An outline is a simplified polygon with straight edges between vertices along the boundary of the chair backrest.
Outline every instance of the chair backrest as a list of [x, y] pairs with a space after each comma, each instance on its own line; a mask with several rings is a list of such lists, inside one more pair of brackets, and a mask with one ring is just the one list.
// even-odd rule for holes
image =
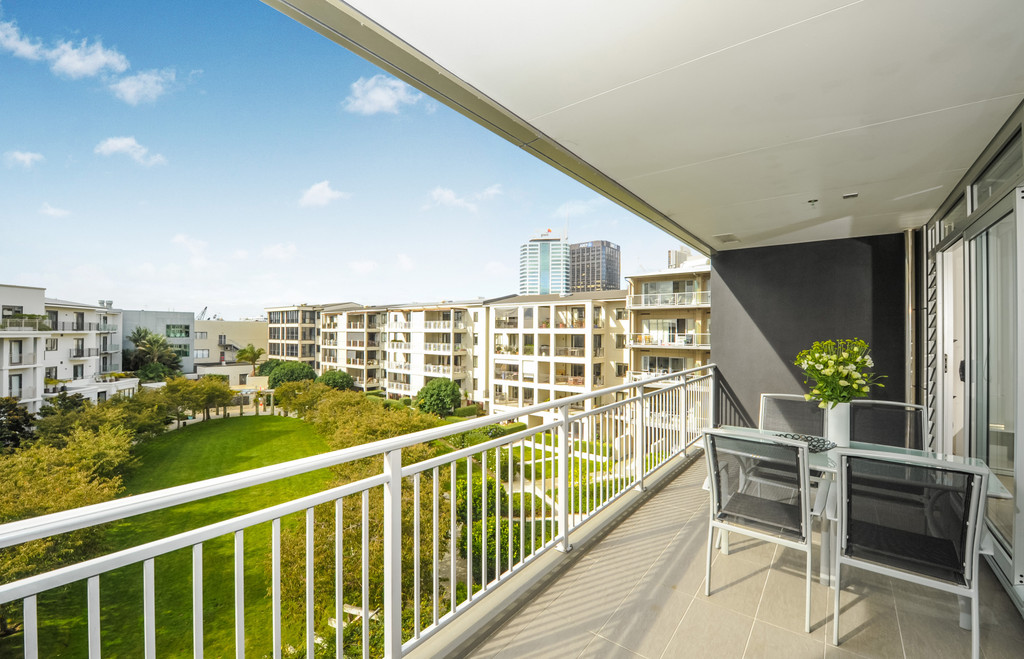
[[744, 433], [709, 431], [705, 436], [705, 448], [708, 464], [712, 496], [713, 513], [718, 521], [770, 534], [780, 534], [793, 540], [803, 541], [809, 536], [810, 527], [807, 447], [806, 443], [782, 438], [771, 439], [749, 436]]
[[772, 431], [794, 433], [817, 436], [823, 436], [825, 432], [825, 410], [819, 407], [817, 401], [806, 401], [803, 395], [795, 394], [765, 393], [761, 395], [759, 417], [759, 428]]
[[987, 468], [925, 457], [892, 455], [877, 452], [840, 449], [838, 453], [839, 521], [839, 549], [845, 557], [886, 566], [931, 579], [970, 586], [975, 574], [984, 513], [988, 473]]
[[925, 441], [925, 410], [923, 406], [900, 402], [855, 399], [851, 402], [850, 411], [851, 427], [850, 436], [853, 441], [923, 450], [933, 450]]

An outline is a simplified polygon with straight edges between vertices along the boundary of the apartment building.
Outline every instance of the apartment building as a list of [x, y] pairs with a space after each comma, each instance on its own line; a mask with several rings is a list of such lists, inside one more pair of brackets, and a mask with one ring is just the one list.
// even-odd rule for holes
[[481, 361], [474, 345], [474, 330], [484, 313], [483, 299], [458, 302], [443, 302], [435, 304], [412, 304], [387, 307], [387, 356], [385, 389], [390, 397], [414, 396], [430, 380], [443, 377], [453, 380], [464, 391], [474, 393], [474, 369], [479, 367]]
[[286, 361], [298, 361], [306, 363], [319, 372], [318, 337], [318, 329], [319, 317], [325, 305], [315, 305], [302, 304], [267, 308], [268, 320], [268, 354], [270, 358]]
[[45, 288], [7, 285], [0, 285], [0, 397], [14, 397], [31, 412], [37, 412], [47, 398], [60, 392], [77, 393], [94, 402], [100, 402], [117, 393], [133, 394], [139, 384], [137, 378], [120, 378], [121, 358], [121, 311], [113, 308], [111, 300], [102, 300], [95, 305], [45, 297]]
[[126, 349], [135, 349], [134, 343], [127, 339], [139, 326], [151, 332], [165, 337], [169, 346], [181, 360], [181, 372], [186, 375], [195, 373], [194, 345], [195, 339], [195, 315], [191, 312], [135, 310], [123, 310], [123, 333]]
[[600, 240], [570, 245], [570, 293], [620, 289], [620, 247], [608, 241]]
[[570, 246], [565, 239], [554, 234], [549, 230], [532, 239], [520, 247], [520, 272], [519, 295], [560, 294], [570, 292]]
[[251, 363], [238, 363], [236, 356], [238, 351], [249, 344], [268, 351], [268, 321], [252, 319], [233, 321], [214, 319], [212, 320], [194, 320], [194, 358], [197, 374], [215, 374], [227, 376], [232, 386], [244, 386], [252, 369]]
[[[626, 291], [616, 290], [566, 295], [517, 296], [488, 301], [489, 314], [488, 397], [493, 412], [500, 412], [588, 392], [622, 383], [628, 371], [625, 336], [628, 331], [628, 321], [625, 311]], [[601, 404], [590, 400], [586, 405]]]
[[386, 308], [364, 307], [348, 303], [324, 306], [320, 316], [319, 363], [318, 373], [334, 370], [344, 371], [351, 376], [357, 387], [364, 390], [382, 389], [386, 378], [386, 329], [387, 313]]
[[[629, 319], [629, 331], [627, 339], [631, 377], [640, 377], [677, 371], [710, 363], [710, 337], [711, 303], [709, 283], [710, 279], [710, 260], [705, 258], [693, 259], [680, 263], [676, 256], [677, 267], [670, 267], [662, 271], [627, 277], [628, 287], [627, 308]], [[670, 263], [674, 256], [670, 252]]]

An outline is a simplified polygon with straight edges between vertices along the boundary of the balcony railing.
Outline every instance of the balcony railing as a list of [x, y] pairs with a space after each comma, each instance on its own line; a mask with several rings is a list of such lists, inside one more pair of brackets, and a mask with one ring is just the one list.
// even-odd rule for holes
[[424, 321], [424, 329], [429, 330], [461, 330], [465, 329], [465, 324], [461, 321]]
[[0, 331], [52, 331], [53, 329], [48, 322], [48, 318], [13, 318], [9, 317], [0, 319]]
[[680, 307], [709, 306], [711, 302], [710, 297], [710, 291], [700, 291], [631, 295], [627, 297], [627, 306], [631, 308], [661, 308]]
[[34, 387], [27, 385], [13, 388], [10, 393], [9, 396], [14, 398], [19, 401], [32, 399], [37, 397], [36, 391]]
[[346, 346], [351, 347], [365, 347], [365, 340], [346, 340]]
[[412, 323], [403, 321], [392, 321], [388, 323], [388, 329], [392, 331], [397, 331], [410, 330], [412, 327]]
[[36, 354], [32, 352], [23, 352], [10, 354], [9, 361], [10, 366], [14, 367], [23, 366], [30, 366], [36, 364]]
[[322, 345], [327, 346], [336, 346], [339, 344], [338, 343], [337, 339], [322, 339], [321, 341]]
[[586, 348], [566, 347], [555, 347], [555, 355], [563, 357], [586, 357]]
[[425, 343], [424, 346], [425, 351], [432, 352], [445, 352], [449, 353], [454, 351], [456, 352], [465, 351], [466, 349], [463, 345], [459, 344], [454, 345], [449, 343]]
[[[204, 571], [234, 570], [234, 602], [221, 603], [234, 607], [234, 629], [217, 636], [234, 636], [235, 650], [242, 657], [248, 637], [272, 640], [275, 657], [283, 652], [282, 609], [303, 604], [281, 599], [282, 518], [301, 513], [305, 521], [305, 598], [308, 612], [320, 591], [339, 624], [351, 608], [359, 609], [363, 655], [402, 657], [550, 550], [569, 551], [576, 530], [596, 517], [629, 514], [612, 504], [644, 484], [653, 473], [693, 445], [715, 418], [714, 366], [671, 375], [672, 383], [654, 389], [649, 381], [576, 396], [279, 464], [90, 506], [0, 525], [0, 549], [108, 523], [327, 468], [372, 460], [382, 466], [359, 480], [237, 517], [216, 522], [0, 586], [0, 605], [14, 602], [20, 613], [25, 656], [40, 656], [40, 628], [64, 623], [45, 619], [50, 611], [36, 601], [40, 593], [81, 583], [84, 597], [74, 599], [92, 651], [99, 657], [100, 640], [120, 630], [142, 630], [138, 651], [122, 648], [130, 656], [158, 656], [157, 603], [171, 578], [191, 581], [192, 611], [175, 622], [177, 633], [193, 638], [196, 656], [203, 655], [205, 625]], [[546, 423], [418, 462], [403, 463], [403, 450], [527, 416], [553, 419]], [[255, 538], [269, 531], [268, 588], [270, 619], [246, 620], [247, 564], [260, 550]], [[141, 582], [137, 619], [104, 611], [100, 584], [109, 574], [129, 567]], [[320, 639], [335, 636], [330, 624], [311, 614], [304, 617], [305, 656], [313, 657]], [[180, 550], [191, 550], [183, 574], [155, 578], [155, 561]], [[203, 546], [225, 536], [234, 540], [232, 565], [210, 565]], [[324, 581], [314, 578], [313, 555], [337, 549], [336, 575]], [[490, 475], [479, 484], [483, 495], [460, 508], [452, 504], [460, 477], [469, 493], [481, 473]], [[504, 551], [504, 541], [489, 543], [503, 526], [520, 537], [516, 551]], [[493, 488], [519, 495], [520, 505], [510, 508]], [[346, 574], [361, 584], [354, 591], [336, 592]], [[361, 560], [340, 549], [342, 541], [360, 544]], [[621, 400], [584, 411], [596, 395]], [[336, 653], [347, 656], [356, 649], [344, 647], [343, 635]], [[314, 533], [318, 516], [328, 535]], [[371, 626], [380, 645], [369, 648]], [[414, 621], [410, 631], [403, 633], [403, 618]], [[399, 390], [410, 385], [391, 382], [389, 388]], [[381, 603], [372, 617], [370, 601]], [[218, 647], [218, 656], [230, 653], [230, 648]], [[474, 501], [495, 502], [476, 509]], [[371, 577], [369, 564], [382, 566]]]
[[346, 327], [350, 330], [365, 330], [365, 325], [361, 323], [348, 323]]
[[386, 367], [390, 370], [400, 370], [409, 371], [411, 367], [411, 363], [407, 362], [403, 362], [389, 361]]
[[105, 346], [101, 346], [101, 351], [107, 353], [111, 353], [120, 352], [121, 348], [121, 344], [109, 343]]
[[604, 357], [605, 353], [605, 349], [602, 347], [595, 347], [592, 352], [593, 358], [600, 358]]
[[517, 329], [519, 325], [518, 319], [495, 319], [495, 328], [500, 329]]
[[118, 331], [118, 325], [112, 324], [98, 323], [96, 328], [98, 332], [109, 333]]
[[408, 342], [394, 341], [389, 342], [389, 348], [393, 350], [404, 350], [406, 351], [411, 350], [411, 344]]
[[627, 340], [629, 347], [656, 347], [696, 349], [710, 349], [710, 333], [686, 333], [664, 334], [657, 335], [645, 333], [630, 333]]
[[356, 366], [365, 366], [365, 360], [357, 358], [346, 358], [346, 364]]
[[71, 348], [69, 351], [69, 358], [74, 359], [81, 359], [99, 356], [99, 350], [95, 348]]
[[516, 371], [499, 371], [494, 374], [495, 379], [508, 380], [519, 380], [519, 373]]
[[70, 332], [91, 332], [97, 330], [97, 323], [91, 322], [61, 321], [55, 329], [55, 331]]
[[578, 376], [560, 375], [556, 374], [554, 382], [557, 384], [569, 386], [584, 386], [585, 382], [585, 376]]
[[387, 385], [388, 389], [392, 390], [401, 391], [410, 391], [412, 386], [408, 383], [389, 381]]

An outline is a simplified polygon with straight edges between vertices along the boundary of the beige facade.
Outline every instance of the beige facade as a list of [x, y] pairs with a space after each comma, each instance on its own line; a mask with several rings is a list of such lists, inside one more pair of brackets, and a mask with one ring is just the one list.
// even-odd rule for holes
[[[589, 392], [622, 383], [628, 370], [625, 337], [628, 330], [625, 291], [617, 290], [564, 295], [517, 296], [489, 302], [488, 395], [492, 411], [501, 412]], [[599, 401], [588, 401], [586, 405], [599, 404]]]
[[349, 303], [337, 305], [325, 305], [320, 315], [319, 356], [319, 373], [335, 370], [344, 371], [352, 377], [357, 387], [367, 391], [384, 387], [386, 355], [385, 349], [386, 335], [386, 310], [382, 308], [357, 307]]
[[[196, 320], [194, 328], [194, 360], [199, 373], [222, 372], [209, 369], [213, 366], [230, 366], [236, 363], [236, 355], [239, 350], [250, 344], [269, 353], [268, 334], [268, 322], [264, 320], [241, 320], [237, 321], [215, 320]], [[237, 382], [239, 373], [236, 369], [225, 369], [223, 373], [229, 375], [232, 384], [245, 384], [245, 382]], [[261, 361], [269, 358], [269, 354], [265, 354]], [[204, 367], [203, 371], [198, 370], [199, 365]]]
[[268, 358], [286, 361], [297, 361], [306, 363], [319, 372], [318, 343], [318, 332], [319, 316], [325, 305], [312, 305], [303, 304], [297, 305], [267, 308], [268, 318]]
[[627, 307], [629, 314], [629, 331], [627, 339], [631, 377], [637, 378], [678, 371], [710, 363], [710, 324], [711, 320], [710, 277], [710, 264], [708, 259], [698, 259], [685, 262], [676, 267], [657, 272], [627, 277], [628, 287]]

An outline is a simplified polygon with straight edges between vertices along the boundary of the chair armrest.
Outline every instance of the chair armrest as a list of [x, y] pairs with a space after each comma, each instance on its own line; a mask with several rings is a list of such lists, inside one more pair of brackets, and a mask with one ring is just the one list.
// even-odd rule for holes
[[825, 506], [825, 515], [828, 520], [833, 522], [838, 521], [838, 488], [837, 483], [832, 482], [827, 495], [827, 500]]

